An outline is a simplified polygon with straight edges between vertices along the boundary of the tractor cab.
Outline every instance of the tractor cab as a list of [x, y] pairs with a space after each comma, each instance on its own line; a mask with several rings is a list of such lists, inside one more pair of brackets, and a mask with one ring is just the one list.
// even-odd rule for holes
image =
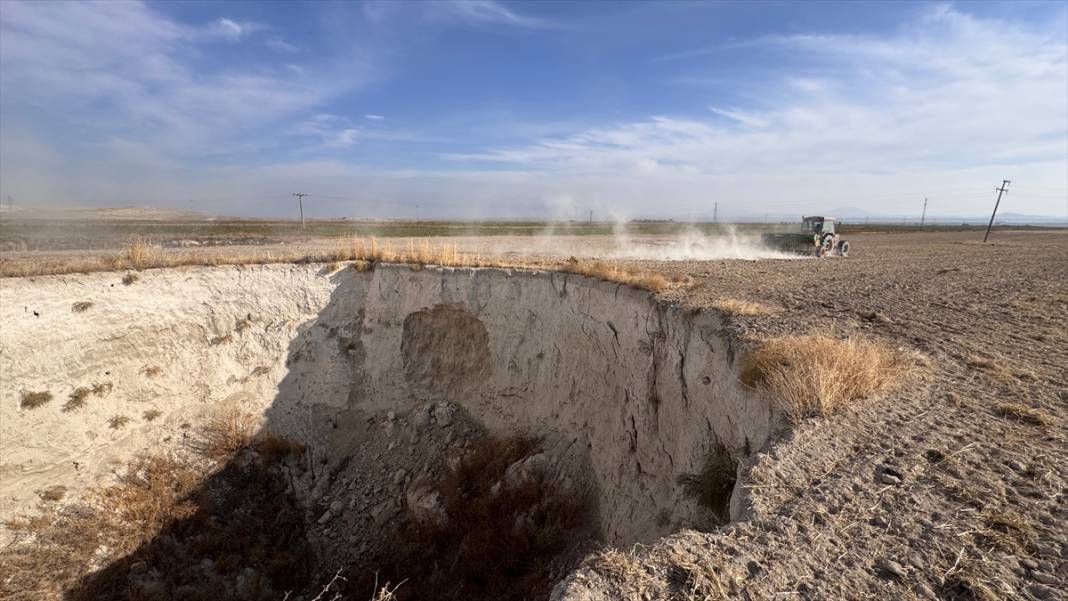
[[802, 233], [808, 233], [822, 236], [826, 234], [835, 234], [835, 219], [833, 218], [818, 216], [810, 216], [808, 217], [803, 217], [802, 225], [801, 229]]

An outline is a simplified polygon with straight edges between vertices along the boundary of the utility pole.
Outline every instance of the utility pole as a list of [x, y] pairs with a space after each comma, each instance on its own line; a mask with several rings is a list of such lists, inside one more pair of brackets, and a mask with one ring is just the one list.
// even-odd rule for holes
[[588, 223], [591, 224], [592, 224], [593, 211], [591, 208], [589, 211], [589, 218]]
[[1007, 191], [1007, 186], [1012, 182], [1009, 180], [1003, 180], [1001, 187], [996, 189], [998, 191], [998, 195], [993, 212], [984, 237], [984, 243], [986, 243], [988, 237], [992, 227], [999, 204], [1003, 194]]
[[309, 194], [303, 193], [293, 193], [292, 196], [297, 197], [300, 209], [300, 213], [302, 230], [306, 229], [305, 228], [305, 221], [303, 211], [303, 207], [302, 203], [303, 197], [309, 196]]
[[925, 221], [925, 217], [928, 201], [929, 200], [925, 197], [924, 201], [923, 210], [921, 217], [921, 225], [920, 223], [921, 228], [924, 227]]
[[717, 200], [714, 204], [713, 223], [717, 223], [718, 221], [718, 202]]

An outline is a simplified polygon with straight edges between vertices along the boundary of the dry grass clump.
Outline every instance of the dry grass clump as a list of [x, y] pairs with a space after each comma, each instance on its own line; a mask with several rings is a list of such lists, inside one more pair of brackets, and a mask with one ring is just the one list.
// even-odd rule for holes
[[712, 303], [712, 307], [726, 313], [743, 316], [763, 316], [778, 313], [780, 309], [763, 303], [741, 299], [725, 298]]
[[109, 428], [116, 430], [124, 428], [132, 419], [126, 416], [115, 415], [111, 417], [107, 420]]
[[562, 271], [624, 284], [655, 292], [662, 290], [668, 286], [670, 282], [667, 277], [659, 273], [640, 269], [635, 266], [626, 266], [604, 261], [577, 259], [572, 257], [560, 267]]
[[162, 415], [161, 411], [157, 409], [150, 409], [142, 412], [142, 419], [147, 422], [153, 421]]
[[78, 409], [83, 408], [86, 404], [87, 399], [92, 391], [86, 387], [78, 387], [71, 392], [67, 401], [62, 407], [62, 412], [69, 412]]
[[629, 595], [633, 598], [646, 598], [646, 592], [655, 581], [643, 564], [631, 554], [623, 552], [614, 548], [608, 548], [585, 558], [582, 565], [608, 576], [621, 587], [621, 592]]
[[141, 373], [147, 377], [151, 378], [157, 376], [162, 373], [162, 368], [156, 366], [146, 365], [141, 368]]
[[22, 391], [20, 398], [20, 408], [25, 409], [35, 409], [40, 407], [49, 402], [53, 399], [53, 394], [49, 391]]
[[776, 399], [787, 416], [795, 422], [807, 417], [827, 415], [844, 405], [867, 397], [890, 388], [897, 384], [909, 370], [909, 363], [904, 353], [872, 340], [863, 338], [837, 339], [824, 335], [795, 335], [765, 341], [745, 358], [741, 374], [741, 382], [751, 388], [765, 390]]
[[995, 414], [1001, 417], [1014, 420], [1035, 426], [1042, 427], [1050, 425], [1049, 417], [1043, 412], [1018, 403], [1010, 402], [1005, 402], [999, 404], [995, 409]]
[[228, 410], [212, 416], [199, 431], [190, 436], [186, 446], [201, 456], [213, 461], [221, 461], [233, 456], [239, 450], [250, 447], [257, 423], [256, 419], [253, 415], [237, 410]]
[[209, 346], [216, 346], [226, 344], [232, 341], [232, 334], [224, 334], [226, 335], [215, 336], [209, 340]]
[[129, 272], [124, 275], [121, 281], [124, 286], [129, 286], [136, 282], [140, 279], [139, 275], [135, 273]]
[[1032, 544], [1037, 540], [1037, 534], [1033, 526], [1029, 523], [1018, 513], [1011, 509], [997, 511], [990, 511], [984, 516], [987, 528], [980, 536], [1002, 550], [1010, 553], [1021, 554]]
[[113, 384], [110, 382], [101, 382], [97, 383], [94, 383], [91, 389], [92, 394], [99, 396], [103, 396], [108, 393], [113, 389]]
[[[302, 511], [286, 489], [286, 478], [266, 454], [240, 465], [225, 458], [215, 459], [184, 451], [141, 456], [129, 463], [112, 484], [92, 490], [82, 500], [65, 506], [46, 504], [38, 516], [13, 520], [6, 524], [17, 540], [0, 550], [0, 599], [70, 599], [74, 601], [112, 599], [200, 599], [239, 598], [254, 601], [279, 601], [286, 592], [306, 585], [314, 552], [307, 547]], [[249, 589], [239, 593], [233, 586], [252, 573]]]
[[80, 301], [72, 304], [72, 312], [79, 313], [87, 311], [88, 309], [92, 307], [94, 303], [90, 301]]
[[37, 494], [44, 502], [57, 502], [61, 500], [65, 497], [67, 489], [64, 485], [53, 485], [42, 490]]

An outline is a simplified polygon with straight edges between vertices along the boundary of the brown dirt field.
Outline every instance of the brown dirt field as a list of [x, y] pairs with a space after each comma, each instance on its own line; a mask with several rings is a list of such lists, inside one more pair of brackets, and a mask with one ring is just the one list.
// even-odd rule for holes
[[[828, 333], [837, 337], [866, 334], [922, 354], [924, 367], [900, 390], [832, 416], [804, 422], [753, 469], [751, 487], [755, 519], [712, 533], [685, 532], [636, 555], [646, 566], [679, 563], [686, 554], [706, 558], [718, 576], [724, 597], [746, 599], [1063, 599], [1068, 581], [1068, 322], [1068, 234], [998, 232], [987, 246], [977, 243], [975, 233], [852, 235], [853, 254], [847, 259], [801, 261], [642, 263], [646, 267], [695, 278], [692, 288], [669, 290], [663, 295], [690, 306], [707, 306], [722, 298], [739, 298], [782, 307], [783, 312], [762, 316], [733, 316], [731, 329], [742, 339], [797, 333]], [[678, 590], [667, 573], [643, 585], [654, 597]], [[589, 579], [592, 588], [619, 591], [592, 572], [576, 577]], [[1009, 528], [998, 516], [1012, 515], [1021, 522]]]

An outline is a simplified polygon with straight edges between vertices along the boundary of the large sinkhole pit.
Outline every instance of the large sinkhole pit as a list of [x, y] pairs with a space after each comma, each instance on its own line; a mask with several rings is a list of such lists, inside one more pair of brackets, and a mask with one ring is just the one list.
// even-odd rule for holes
[[[138, 453], [180, 445], [235, 410], [259, 416], [258, 427], [304, 445], [304, 454], [285, 461], [280, 494], [289, 495], [321, 563], [375, 561], [405, 521], [449, 523], [449, 494], [484, 499], [489, 513], [518, 511], [505, 522], [518, 530], [525, 519], [552, 519], [553, 508], [566, 507], [576, 515], [567, 535], [622, 546], [649, 542], [683, 528], [710, 528], [741, 516], [745, 508], [736, 475], [748, 457], [766, 445], [779, 418], [768, 402], [738, 385], [734, 351], [717, 313], [682, 309], [637, 289], [569, 274], [462, 268], [444, 269], [361, 263], [334, 269], [320, 265], [243, 266], [148, 270], [132, 283], [115, 273], [10, 279], [0, 282], [0, 470], [3, 519], [33, 511], [44, 494], [61, 486], [68, 500], [108, 480]], [[532, 479], [548, 486], [556, 500], [517, 493]], [[469, 491], [476, 468], [493, 475], [485, 491]], [[43, 392], [52, 398], [38, 404], [24, 399]]]

